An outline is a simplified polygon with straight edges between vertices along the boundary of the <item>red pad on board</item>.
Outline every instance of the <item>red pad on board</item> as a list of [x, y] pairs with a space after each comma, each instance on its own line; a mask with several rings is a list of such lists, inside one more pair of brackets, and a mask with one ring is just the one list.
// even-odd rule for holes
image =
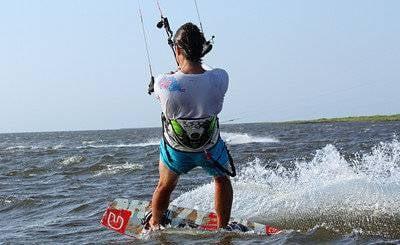
[[214, 213], [209, 213], [208, 217], [206, 218], [208, 219], [207, 223], [201, 226], [201, 229], [207, 230], [209, 231], [213, 231], [218, 229], [217, 220], [217, 215]]
[[119, 233], [124, 234], [125, 234], [126, 228], [127, 226], [132, 213], [131, 211], [122, 209], [118, 210], [119, 209], [108, 208], [103, 216], [102, 221], [101, 219], [101, 224]]
[[281, 230], [271, 226], [267, 225], [265, 227], [265, 231], [267, 235], [271, 235], [278, 234], [282, 231]]

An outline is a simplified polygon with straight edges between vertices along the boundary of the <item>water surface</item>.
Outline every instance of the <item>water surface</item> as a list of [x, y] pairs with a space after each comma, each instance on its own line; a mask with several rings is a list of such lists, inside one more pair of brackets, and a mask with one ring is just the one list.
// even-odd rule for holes
[[[400, 242], [400, 206], [400, 143], [397, 136], [400, 131], [400, 122], [378, 123], [281, 124], [242, 124], [222, 126], [222, 136], [228, 144], [237, 166], [238, 176], [233, 179], [234, 199], [232, 215], [274, 225], [285, 230], [282, 234], [270, 237], [221, 233], [193, 233], [156, 234], [146, 240], [137, 240], [119, 235], [100, 226], [100, 220], [107, 203], [117, 197], [135, 199], [150, 199], [158, 178], [157, 166], [160, 128], [69, 132], [0, 134], [0, 243], [27, 243], [42, 244], [47, 242], [58, 243], [171, 243], [199, 244], [206, 243], [236, 244], [277, 242], [281, 243], [328, 242], [332, 243], [353, 242], [368, 244], [383, 241]], [[183, 175], [172, 197], [172, 202], [177, 205], [211, 212], [213, 206], [213, 180], [200, 169], [195, 169], [187, 175]]]

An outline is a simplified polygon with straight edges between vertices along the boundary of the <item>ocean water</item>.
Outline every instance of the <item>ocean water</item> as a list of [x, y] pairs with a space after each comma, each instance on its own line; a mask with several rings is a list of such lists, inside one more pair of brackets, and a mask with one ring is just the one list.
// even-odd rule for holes
[[[232, 215], [280, 227], [285, 232], [270, 237], [247, 234], [237, 234], [225, 232], [193, 232], [155, 233], [151, 236], [141, 240], [122, 236], [102, 227], [99, 223], [107, 204], [115, 198], [150, 199], [158, 179], [158, 145], [161, 132], [159, 128], [69, 132], [0, 134], [0, 244], [88, 243], [191, 244], [216, 243], [220, 244], [287, 243], [347, 243], [368, 244], [386, 242], [400, 243], [400, 126], [400, 122], [377, 123], [282, 124], [248, 124], [222, 125], [222, 137], [227, 142], [236, 163], [238, 176], [233, 178], [234, 196]], [[213, 210], [213, 181], [202, 169], [195, 169], [188, 174], [182, 176], [171, 200], [176, 205], [208, 211]]]

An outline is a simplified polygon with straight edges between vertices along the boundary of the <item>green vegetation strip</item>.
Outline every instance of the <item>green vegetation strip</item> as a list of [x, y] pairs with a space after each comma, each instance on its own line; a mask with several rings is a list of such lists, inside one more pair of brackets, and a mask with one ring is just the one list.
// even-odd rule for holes
[[400, 114], [397, 114], [393, 115], [384, 115], [364, 116], [349, 117], [335, 118], [323, 118], [312, 120], [305, 120], [289, 121], [286, 123], [322, 123], [343, 122], [375, 122], [396, 121], [400, 121]]

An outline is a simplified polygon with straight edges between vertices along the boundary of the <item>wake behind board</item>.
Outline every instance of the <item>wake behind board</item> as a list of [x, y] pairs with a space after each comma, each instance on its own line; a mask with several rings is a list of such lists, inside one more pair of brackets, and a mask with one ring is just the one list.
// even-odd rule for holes
[[[147, 212], [151, 210], [151, 204], [147, 201], [122, 199], [115, 199], [106, 210], [101, 220], [101, 224], [106, 227], [121, 234], [129, 236], [138, 237], [143, 231], [143, 221]], [[217, 223], [217, 217], [215, 213], [209, 213], [187, 208], [178, 207], [173, 205], [170, 205], [165, 215], [168, 220], [167, 228], [177, 228], [188, 227], [208, 231], [213, 231], [218, 230]], [[263, 235], [271, 235], [280, 233], [280, 230], [271, 226], [240, 219], [231, 218], [230, 223], [240, 225], [243, 231]]]

